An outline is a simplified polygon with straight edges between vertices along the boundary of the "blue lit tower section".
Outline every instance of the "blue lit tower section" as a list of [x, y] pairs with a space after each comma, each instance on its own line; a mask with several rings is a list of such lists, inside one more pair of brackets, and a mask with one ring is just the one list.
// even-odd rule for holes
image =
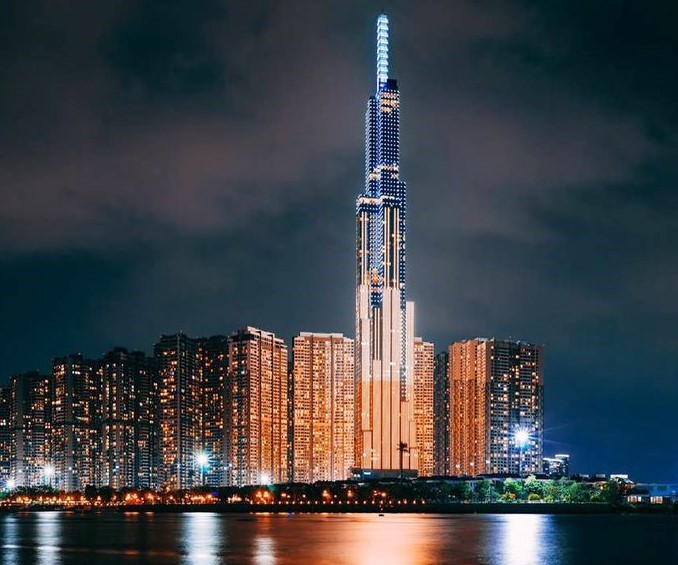
[[[412, 410], [413, 386], [412, 370], [414, 305], [406, 301], [405, 286], [406, 183], [400, 179], [400, 96], [397, 81], [388, 77], [389, 57], [389, 24], [387, 16], [380, 15], [377, 24], [377, 91], [368, 101], [366, 115], [365, 190], [357, 199], [356, 385], [357, 411], [356, 466], [363, 469], [400, 469], [399, 443], [414, 447], [414, 422]], [[403, 467], [416, 469], [416, 449], [403, 454]]]

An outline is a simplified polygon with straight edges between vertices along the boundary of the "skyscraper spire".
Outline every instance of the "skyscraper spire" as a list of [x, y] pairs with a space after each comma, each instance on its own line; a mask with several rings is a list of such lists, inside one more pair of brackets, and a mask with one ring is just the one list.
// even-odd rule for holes
[[388, 15], [382, 14], [378, 17], [377, 26], [377, 90], [379, 90], [386, 82], [388, 78], [388, 65], [389, 54], [388, 50], [389, 44], [389, 26]]

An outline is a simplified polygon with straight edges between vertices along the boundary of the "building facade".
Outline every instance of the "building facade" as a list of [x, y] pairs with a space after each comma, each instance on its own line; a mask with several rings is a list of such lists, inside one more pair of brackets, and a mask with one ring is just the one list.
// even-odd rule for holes
[[9, 386], [0, 387], [0, 488], [4, 488], [10, 479], [12, 447], [11, 408], [11, 390]]
[[153, 459], [153, 428], [155, 424], [153, 409], [151, 364], [143, 352], [130, 352], [123, 348], [116, 348], [105, 355], [98, 365], [102, 383], [101, 424], [101, 456], [98, 468], [100, 475], [99, 484], [110, 486], [115, 489], [135, 487], [148, 488], [155, 485], [153, 478], [156, 472], [151, 468]]
[[201, 408], [202, 422], [200, 449], [207, 462], [202, 470], [202, 480], [205, 485], [215, 487], [226, 484], [225, 464], [227, 453], [225, 439], [225, 428], [224, 421], [226, 408], [225, 403], [226, 384], [228, 373], [228, 336], [217, 335], [198, 339], [198, 368], [200, 375], [202, 409]]
[[434, 413], [433, 417], [434, 427], [434, 475], [446, 476], [450, 474], [449, 459], [449, 427], [450, 423], [449, 410], [449, 377], [448, 373], [449, 359], [449, 352], [440, 352], [435, 357], [434, 380]]
[[155, 357], [149, 357], [139, 351], [130, 352], [130, 361], [132, 365], [135, 382], [136, 401], [135, 406], [136, 429], [135, 470], [135, 485], [139, 488], [159, 488], [160, 439], [159, 416], [159, 388], [156, 361]]
[[414, 373], [414, 417], [417, 443], [412, 450], [417, 465], [418, 475], [423, 476], [433, 476], [434, 470], [434, 344], [424, 341], [420, 338], [415, 338], [414, 343], [413, 367]]
[[160, 487], [172, 489], [186, 489], [198, 485], [200, 480], [200, 470], [196, 461], [196, 455], [200, 448], [202, 415], [201, 411], [200, 378], [197, 363], [197, 342], [183, 334], [162, 335], [160, 341], [154, 345], [155, 364], [157, 373], [158, 393], [158, 424], [159, 428], [158, 443], [159, 454], [158, 461], [158, 482]]
[[293, 347], [294, 358], [292, 391], [293, 417], [292, 481], [305, 482], [343, 480], [349, 477], [349, 472], [354, 463], [355, 414], [354, 409], [354, 341], [339, 334], [315, 333], [302, 332], [299, 336], [295, 337]]
[[525, 342], [479, 338], [452, 344], [449, 349], [450, 473], [455, 475], [540, 473], [542, 469], [543, 443], [543, 347]]
[[10, 376], [10, 428], [11, 432], [10, 447], [10, 477], [16, 486], [34, 486], [47, 484], [50, 478], [45, 473], [46, 467], [51, 472], [52, 466], [49, 441], [51, 434], [50, 410], [52, 378], [34, 371]]
[[73, 354], [68, 356], [54, 359], [52, 368], [51, 407], [51, 419], [47, 417], [47, 422], [51, 422], [51, 432], [48, 436], [50, 443], [51, 463], [54, 467], [54, 477], [53, 486], [64, 491], [83, 491], [85, 487], [98, 484], [98, 463], [100, 451], [101, 382], [99, 372], [95, 370], [95, 363], [79, 354]]
[[254, 484], [286, 482], [288, 478], [289, 429], [288, 390], [288, 351], [284, 341], [272, 333], [248, 326], [229, 336], [229, 354], [225, 401], [227, 409], [225, 424], [226, 457], [225, 462], [226, 484], [236, 486]]
[[356, 204], [357, 230], [356, 307], [356, 410], [357, 414], [356, 465], [364, 469], [397, 469], [401, 465], [407, 469], [416, 469], [416, 462], [405, 448], [416, 444], [413, 410], [413, 386], [414, 306], [406, 298], [406, 186], [400, 175], [400, 94], [397, 81], [388, 77], [389, 23], [387, 16], [380, 14], [377, 24], [377, 74], [376, 93], [369, 98], [366, 112], [365, 187]]

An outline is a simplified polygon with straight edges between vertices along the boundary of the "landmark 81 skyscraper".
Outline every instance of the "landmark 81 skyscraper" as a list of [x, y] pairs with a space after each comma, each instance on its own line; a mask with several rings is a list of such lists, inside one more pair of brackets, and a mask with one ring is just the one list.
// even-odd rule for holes
[[398, 469], [402, 463], [403, 469], [416, 468], [414, 426], [412, 409], [413, 389], [412, 367], [414, 334], [413, 329], [414, 305], [406, 300], [406, 185], [400, 175], [400, 96], [397, 81], [389, 77], [389, 23], [387, 15], [380, 15], [377, 24], [377, 76], [376, 93], [369, 98], [366, 115], [365, 188], [357, 200], [356, 385], [357, 421], [356, 466], [365, 469]]

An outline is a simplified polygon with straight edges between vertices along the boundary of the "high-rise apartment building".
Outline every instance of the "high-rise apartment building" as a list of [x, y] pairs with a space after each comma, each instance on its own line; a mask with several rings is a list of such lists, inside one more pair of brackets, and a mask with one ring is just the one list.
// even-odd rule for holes
[[54, 359], [52, 373], [51, 410], [51, 430], [50, 440], [51, 448], [51, 459], [54, 466], [54, 486], [65, 491], [82, 491], [87, 486], [97, 484], [98, 473], [96, 464], [99, 458], [100, 444], [101, 386], [99, 373], [95, 370], [94, 363], [78, 353], [68, 356]]
[[388, 76], [389, 50], [389, 22], [387, 16], [380, 15], [377, 22], [377, 70], [376, 93], [369, 98], [366, 115], [365, 188], [357, 200], [356, 340], [356, 408], [357, 412], [356, 465], [364, 469], [399, 469], [401, 461], [405, 469], [416, 469], [416, 462], [405, 447], [416, 445], [413, 411], [413, 377], [414, 305], [406, 300], [406, 186], [400, 175], [400, 94], [397, 81]]
[[152, 408], [152, 378], [149, 360], [142, 352], [130, 352], [123, 348], [116, 348], [105, 355], [98, 366], [102, 381], [101, 424], [101, 453], [99, 470], [100, 476], [99, 483], [118, 489], [128, 487], [149, 487], [153, 485], [152, 455], [154, 416]]
[[433, 417], [434, 427], [434, 474], [441, 476], [450, 474], [449, 461], [449, 379], [448, 371], [449, 359], [449, 352], [440, 352], [435, 357], [434, 380], [434, 413]]
[[287, 420], [288, 424], [287, 429], [287, 444], [288, 448], [287, 453], [287, 474], [288, 480], [293, 480], [294, 474], [293, 462], [294, 462], [293, 444], [294, 436], [294, 385], [293, 356], [288, 356], [287, 381], [287, 394], [288, 398], [287, 407]]
[[4, 386], [0, 388], [0, 488], [4, 488], [10, 479], [11, 453], [12, 453], [11, 444], [12, 435], [11, 428], [11, 390], [9, 386]]
[[229, 354], [225, 401], [227, 413], [225, 420], [227, 457], [225, 461], [227, 484], [235, 486], [273, 482], [284, 482], [288, 480], [288, 350], [283, 341], [272, 333], [248, 326], [229, 336]]
[[202, 421], [200, 379], [197, 363], [197, 342], [183, 334], [162, 335], [160, 341], [154, 345], [155, 364], [157, 373], [158, 395], [158, 424], [159, 428], [158, 445], [159, 450], [158, 469], [158, 482], [161, 487], [173, 489], [192, 488], [200, 483], [200, 469], [196, 458], [201, 446], [201, 425]]
[[434, 347], [433, 343], [423, 341], [422, 338], [415, 338], [414, 343], [413, 369], [414, 377], [414, 415], [417, 443], [414, 447], [412, 455], [417, 465], [418, 475], [423, 476], [432, 476], [434, 472]]
[[159, 389], [155, 357], [147, 357], [143, 352], [135, 351], [130, 354], [130, 360], [135, 378], [135, 385], [136, 401], [135, 406], [136, 422], [135, 479], [137, 488], [159, 488], [160, 443], [159, 412]]
[[226, 484], [225, 464], [226, 456], [225, 431], [224, 420], [226, 407], [225, 398], [228, 367], [228, 336], [218, 335], [198, 339], [198, 368], [200, 376], [202, 410], [201, 408], [202, 422], [200, 448], [206, 463], [201, 471], [201, 479], [205, 485], [215, 487]]
[[11, 446], [10, 477], [17, 486], [37, 486], [51, 483], [53, 465], [50, 457], [49, 440], [51, 433], [50, 412], [52, 379], [36, 371], [10, 376], [10, 393], [11, 415], [10, 419], [11, 437]]
[[354, 341], [339, 334], [303, 332], [294, 338], [293, 351], [294, 355], [292, 392], [293, 404], [293, 482], [307, 482], [341, 480], [348, 478], [350, 469], [354, 464], [354, 433], [355, 427], [354, 404]]
[[543, 444], [543, 347], [524, 342], [490, 339], [473, 339], [452, 344], [449, 349], [450, 447], [450, 472], [455, 475], [465, 474], [504, 473], [516, 474], [537, 473], [542, 470]]

